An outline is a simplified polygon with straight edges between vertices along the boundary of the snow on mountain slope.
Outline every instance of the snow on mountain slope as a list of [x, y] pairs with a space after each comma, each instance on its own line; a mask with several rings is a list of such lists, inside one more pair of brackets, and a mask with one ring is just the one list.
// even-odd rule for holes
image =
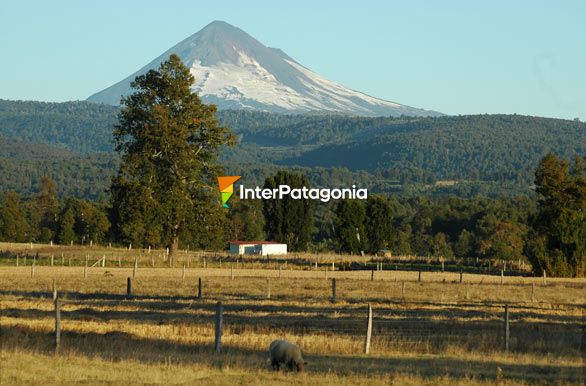
[[419, 109], [380, 99], [347, 88], [324, 78], [298, 63], [280, 50], [266, 47], [243, 31], [225, 22], [215, 21], [200, 31], [179, 43], [133, 74], [112, 86], [89, 97], [89, 101], [118, 105], [121, 97], [131, 92], [130, 83], [135, 77], [157, 67], [173, 53], [177, 54], [190, 69], [196, 80], [193, 88], [206, 103], [214, 103], [224, 109], [250, 109], [275, 112], [294, 113], [313, 111], [328, 111], [370, 116], [397, 116], [401, 115], [426, 116], [442, 115], [434, 111]]

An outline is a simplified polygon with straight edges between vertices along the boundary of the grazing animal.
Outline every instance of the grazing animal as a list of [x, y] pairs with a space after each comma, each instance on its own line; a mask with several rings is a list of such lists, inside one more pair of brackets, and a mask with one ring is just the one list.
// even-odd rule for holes
[[297, 345], [285, 340], [274, 340], [269, 347], [269, 353], [271, 365], [274, 370], [279, 370], [281, 365], [285, 366], [290, 370], [296, 370], [299, 372], [303, 371], [306, 364], [302, 356], [301, 349]]

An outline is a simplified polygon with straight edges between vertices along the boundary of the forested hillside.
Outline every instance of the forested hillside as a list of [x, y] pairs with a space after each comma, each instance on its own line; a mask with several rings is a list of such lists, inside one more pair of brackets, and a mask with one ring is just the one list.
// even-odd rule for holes
[[13, 190], [26, 197], [30, 195], [37, 190], [43, 176], [49, 176], [57, 183], [59, 196], [64, 197], [72, 196], [86, 199], [103, 201], [107, 197], [106, 190], [110, 182], [110, 177], [114, 174], [118, 164], [118, 156], [113, 153], [94, 153], [87, 155], [79, 155], [67, 149], [10, 138], [0, 135], [0, 190]]
[[[370, 118], [325, 114], [288, 115], [238, 110], [228, 110], [217, 113], [221, 123], [238, 134], [239, 145], [224, 150], [223, 157], [227, 172], [245, 176], [250, 183], [260, 183], [279, 168], [294, 167], [306, 174], [312, 184], [322, 186], [327, 184], [362, 183], [375, 192], [418, 193], [451, 193], [466, 197], [482, 194], [493, 195], [527, 194], [533, 179], [533, 172], [542, 157], [551, 152], [568, 159], [586, 152], [586, 124], [582, 122], [514, 115], [483, 115], [428, 118]], [[13, 189], [24, 195], [37, 184], [43, 174], [51, 175], [58, 183], [60, 193], [93, 199], [101, 195], [115, 169], [111, 129], [117, 118], [118, 108], [86, 102], [49, 103], [0, 100], [0, 170], [0, 189]]]

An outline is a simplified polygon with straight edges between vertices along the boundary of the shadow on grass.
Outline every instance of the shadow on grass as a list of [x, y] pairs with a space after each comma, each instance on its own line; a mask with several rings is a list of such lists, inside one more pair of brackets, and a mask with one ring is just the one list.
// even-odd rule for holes
[[[459, 379], [494, 379], [497, 367], [502, 367], [505, 379], [521, 380], [531, 383], [546, 383], [559, 382], [584, 384], [583, 368], [568, 366], [511, 364], [488, 360], [483, 361], [447, 358], [428, 356], [403, 358], [399, 357], [353, 356], [341, 356], [327, 355], [317, 356], [305, 355], [310, 364], [307, 369], [309, 373], [335, 373], [339, 375], [361, 374], [372, 375], [390, 375], [396, 373], [417, 374], [424, 377], [448, 376]], [[63, 331], [60, 355], [82, 356], [89, 358], [98, 357], [111, 361], [121, 361], [130, 360], [148, 364], [170, 363], [187, 365], [192, 364], [204, 364], [221, 369], [226, 366], [236, 366], [248, 368], [253, 370], [266, 369], [268, 354], [264, 351], [247, 349], [231, 346], [224, 346], [219, 354], [214, 352], [212, 345], [193, 345], [151, 338], [141, 338], [128, 333], [112, 332], [104, 334], [90, 333], [80, 333]], [[53, 354], [53, 335], [22, 327], [7, 326], [2, 328], [0, 335], [3, 351], [19, 350], [48, 355]]]
[[[446, 347], [458, 346], [471, 352], [489, 352], [502, 343], [503, 324], [499, 316], [488, 312], [456, 307], [441, 309], [397, 309], [395, 304], [376, 310], [373, 326], [375, 336], [385, 342], [389, 347], [406, 346], [416, 349], [418, 344], [429, 347], [426, 352], [442, 352]], [[281, 333], [346, 336], [355, 339], [363, 339], [366, 311], [358, 308], [349, 309], [333, 306], [302, 306], [271, 304], [232, 304], [224, 303], [224, 318], [227, 332], [237, 334], [252, 332], [263, 334], [271, 332]], [[178, 302], [176, 298], [164, 300], [154, 300], [150, 297], [127, 300], [122, 297], [107, 296], [88, 299], [74, 295], [63, 301], [64, 307], [61, 312], [63, 320], [106, 322], [121, 321], [155, 325], [172, 325], [177, 324], [212, 327], [216, 306], [214, 301], [208, 300]], [[548, 315], [544, 316], [527, 312], [522, 313], [519, 318], [512, 310], [511, 325], [511, 349], [516, 352], [533, 354], [540, 353], [572, 357], [580, 353], [584, 324], [581, 316]], [[53, 318], [53, 311], [37, 309], [3, 308], [1, 312], [2, 316], [28, 320]], [[103, 307], [127, 306], [131, 309], [103, 309]], [[78, 309], [67, 310], [67, 303], [74, 304]], [[543, 318], [529, 322], [520, 318]]]

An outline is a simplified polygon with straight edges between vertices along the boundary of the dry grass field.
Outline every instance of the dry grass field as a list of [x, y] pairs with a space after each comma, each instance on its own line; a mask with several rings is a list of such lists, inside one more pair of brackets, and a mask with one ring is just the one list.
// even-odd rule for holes
[[[227, 261], [204, 264], [196, 257], [178, 261], [175, 268], [166, 267], [162, 251], [132, 251], [92, 248], [35, 246], [17, 268], [11, 255], [0, 256], [0, 384], [40, 383], [44, 384], [93, 383], [128, 384], [190, 383], [213, 384], [414, 384], [444, 385], [496, 384], [500, 368], [504, 384], [584, 384], [584, 311], [586, 307], [585, 279], [549, 279], [506, 276], [501, 284], [501, 275], [464, 274], [462, 284], [458, 272], [426, 272], [404, 271], [376, 271], [372, 281], [370, 271], [331, 271], [329, 264], [313, 268], [308, 264], [244, 264]], [[283, 337], [300, 345], [309, 364], [304, 374], [269, 371], [267, 363], [269, 342]], [[62, 340], [59, 355], [54, 355], [54, 306], [51, 290], [55, 279], [62, 304]], [[214, 352], [214, 317], [218, 300], [224, 307], [224, 327], [221, 353]], [[367, 305], [371, 304], [374, 311], [372, 345], [369, 355], [364, 354]], [[510, 351], [504, 352], [504, 303], [510, 308]], [[126, 299], [126, 279], [134, 276], [134, 259], [140, 257], [131, 299]], [[25, 253], [30, 246], [0, 244], [0, 249]], [[109, 252], [105, 266], [84, 267], [86, 254], [91, 265]], [[337, 298], [334, 303], [331, 298], [331, 278], [336, 278]], [[203, 281], [203, 298], [197, 299], [198, 277]], [[31, 257], [39, 251], [39, 261], [35, 260], [34, 277]], [[154, 269], [149, 255], [157, 256]], [[49, 264], [50, 254], [54, 254], [54, 267]]]

